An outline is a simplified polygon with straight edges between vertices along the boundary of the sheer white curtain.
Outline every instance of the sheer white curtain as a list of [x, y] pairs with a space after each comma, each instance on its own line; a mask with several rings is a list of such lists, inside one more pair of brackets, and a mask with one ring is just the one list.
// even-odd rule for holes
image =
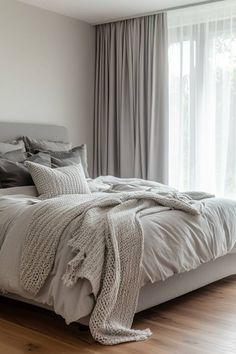
[[169, 147], [169, 184], [181, 190], [203, 190], [226, 196], [236, 197], [236, 1], [223, 1], [221, 2], [170, 12], [168, 16], [169, 38], [169, 108], [170, 112]]

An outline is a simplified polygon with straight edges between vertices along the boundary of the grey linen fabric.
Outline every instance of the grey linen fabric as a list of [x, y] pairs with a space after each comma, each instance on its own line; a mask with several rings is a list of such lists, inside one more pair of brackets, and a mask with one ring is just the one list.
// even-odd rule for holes
[[90, 190], [87, 182], [85, 177], [83, 168], [81, 164], [68, 166], [54, 169], [31, 162], [26, 162], [25, 164], [28, 168], [36, 187], [40, 197], [44, 199], [56, 197], [56, 196], [66, 194], [90, 194]]
[[6, 159], [0, 158], [0, 188], [9, 188], [23, 186], [33, 185], [33, 181], [27, 168], [22, 163], [18, 162], [14, 162]]
[[40, 139], [36, 139], [26, 136], [23, 137], [23, 138], [25, 145], [27, 151], [34, 153], [40, 150], [60, 151], [67, 151], [71, 149], [71, 143], [63, 142], [49, 141]]
[[0, 154], [4, 154], [10, 152], [16, 151], [20, 151], [25, 152], [25, 145], [23, 141], [24, 140], [18, 139], [14, 140], [11, 140], [3, 142], [0, 142]]
[[0, 153], [0, 158], [2, 158], [15, 162], [20, 162], [24, 161], [27, 157], [27, 153], [21, 150], [12, 150], [14, 151], [9, 151], [3, 154]]
[[68, 151], [46, 151], [50, 154], [51, 158], [51, 167], [55, 168], [67, 166], [81, 163], [83, 167], [86, 178], [90, 177], [89, 176], [88, 172], [87, 153], [87, 149], [86, 144], [82, 144], [82, 145], [75, 147]]
[[30, 154], [29, 152], [27, 159], [25, 159], [24, 163], [27, 162], [27, 161], [36, 163], [44, 166], [51, 167], [51, 158], [50, 154], [49, 154], [45, 152], [39, 152], [35, 154]]
[[112, 175], [120, 177], [136, 177], [158, 181], [163, 183], [167, 183], [168, 167], [168, 43], [166, 13], [96, 26], [96, 62], [95, 95], [94, 164], [94, 175]]
[[[23, 161], [19, 162], [17, 161], [12, 161], [6, 158], [2, 158], [0, 154], [0, 188], [10, 188], [15, 187], [32, 185], [34, 184], [30, 174], [26, 166], [24, 165], [25, 161], [33, 161], [36, 163], [46, 166], [51, 166], [51, 159], [49, 154], [39, 153], [29, 157]], [[7, 156], [10, 154], [16, 153], [18, 151], [12, 151], [2, 156]], [[21, 157], [21, 152], [20, 155]]]

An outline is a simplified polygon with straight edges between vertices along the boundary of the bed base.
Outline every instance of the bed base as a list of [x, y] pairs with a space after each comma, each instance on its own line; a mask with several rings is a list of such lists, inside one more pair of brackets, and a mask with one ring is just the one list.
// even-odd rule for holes
[[[160, 281], [155, 283], [149, 283], [143, 287], [142, 287], [140, 291], [138, 304], [136, 313], [155, 306], [205, 286], [209, 284], [229, 276], [236, 274], [236, 253], [231, 253], [204, 264], [193, 270], [186, 272], [174, 275], [164, 281]], [[43, 304], [21, 297], [17, 295], [8, 293], [8, 294], [3, 295], [9, 298], [47, 309], [53, 311], [53, 310], [50, 306]], [[89, 316], [79, 319], [79, 324], [88, 325], [89, 321]]]

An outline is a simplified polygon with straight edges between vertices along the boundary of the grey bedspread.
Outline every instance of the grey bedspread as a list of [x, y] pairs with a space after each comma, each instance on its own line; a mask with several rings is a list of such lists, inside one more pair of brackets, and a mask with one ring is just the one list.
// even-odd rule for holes
[[[163, 280], [175, 274], [193, 269], [206, 262], [231, 252], [235, 248], [236, 240], [236, 201], [214, 198], [208, 198], [199, 202], [195, 201], [194, 203], [204, 208], [204, 213], [197, 217], [178, 210], [172, 210], [161, 206], [150, 208], [139, 215], [144, 234], [144, 252], [141, 272], [140, 287], [150, 281], [153, 282]], [[25, 196], [18, 197], [10, 196], [0, 198], [0, 287], [8, 291], [53, 307], [56, 313], [61, 314], [68, 323], [90, 314], [94, 304], [94, 298], [90, 282], [84, 279], [79, 280], [74, 287], [69, 289], [63, 283], [61, 279], [66, 270], [66, 266], [73, 256], [72, 251], [67, 245], [69, 238], [69, 231], [59, 243], [53, 268], [45, 284], [35, 298], [21, 287], [19, 276], [20, 257], [25, 235], [33, 210], [38, 206], [34, 203], [42, 203], [38, 199]], [[101, 177], [94, 181], [89, 182], [95, 193], [116, 193], [121, 191], [140, 190], [155, 190], [159, 192], [166, 193], [173, 190], [155, 183], [138, 180], [121, 180], [110, 177]]]

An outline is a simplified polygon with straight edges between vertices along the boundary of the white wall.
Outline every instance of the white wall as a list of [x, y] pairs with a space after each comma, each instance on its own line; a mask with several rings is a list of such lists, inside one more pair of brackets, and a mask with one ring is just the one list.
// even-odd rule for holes
[[12, 0], [0, 0], [0, 121], [49, 123], [63, 125], [68, 127], [73, 144], [87, 143], [90, 166], [92, 161], [93, 122], [93, 95], [95, 36], [94, 28], [86, 23], [31, 6]]

